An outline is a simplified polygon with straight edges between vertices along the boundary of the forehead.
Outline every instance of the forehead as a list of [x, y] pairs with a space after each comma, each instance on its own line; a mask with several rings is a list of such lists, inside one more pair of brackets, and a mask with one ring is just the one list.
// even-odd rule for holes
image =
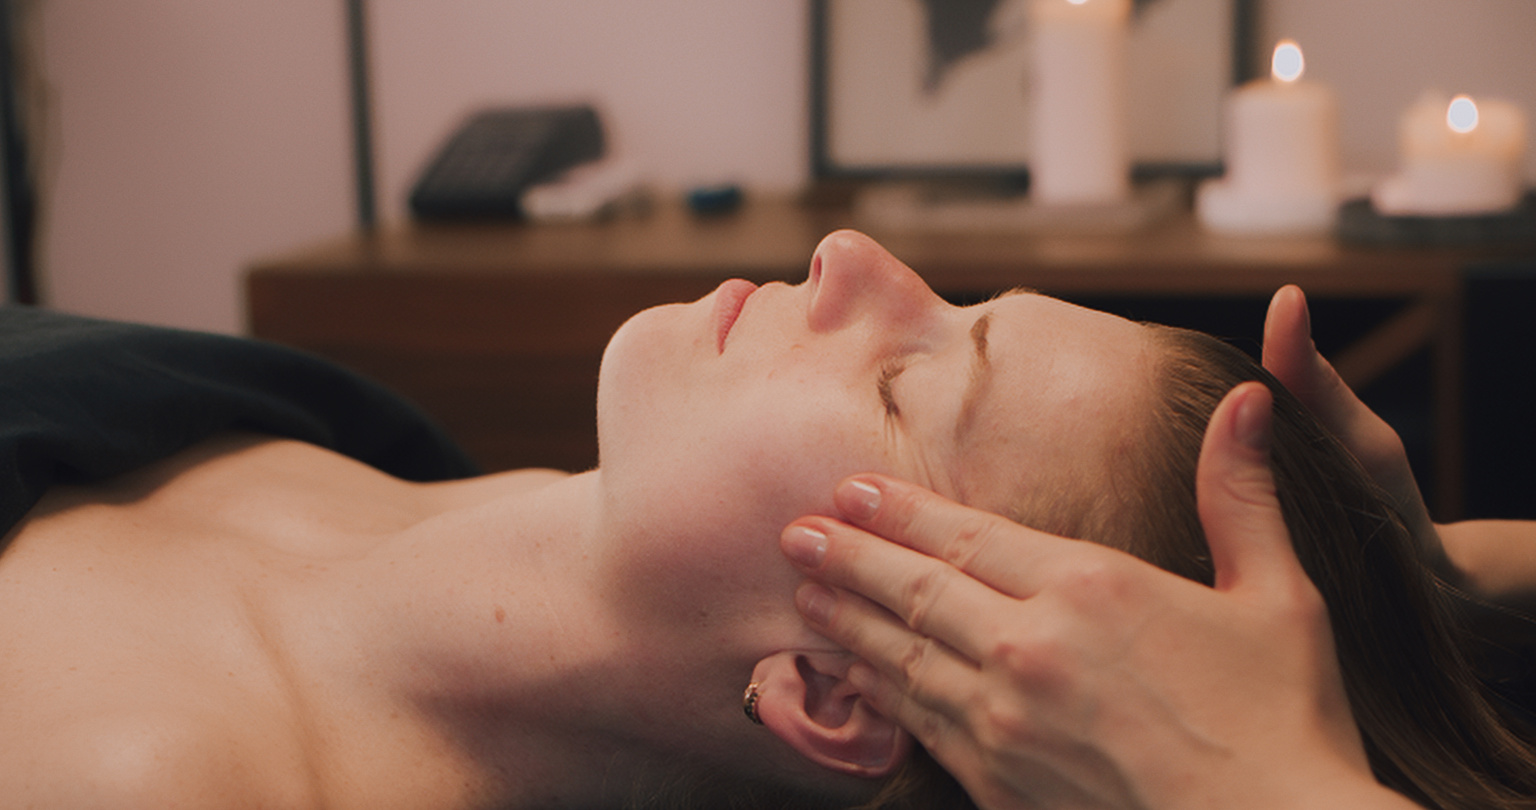
[[1006, 514], [1024, 489], [1052, 486], [1108, 484], [1109, 467], [1125, 443], [1135, 441], [1153, 393], [1154, 349], [1148, 329], [1127, 319], [1028, 292], [1004, 297], [982, 307], [991, 312], [987, 341], [993, 377], [976, 401], [974, 422], [956, 447], [962, 461], [956, 475], [964, 501]]

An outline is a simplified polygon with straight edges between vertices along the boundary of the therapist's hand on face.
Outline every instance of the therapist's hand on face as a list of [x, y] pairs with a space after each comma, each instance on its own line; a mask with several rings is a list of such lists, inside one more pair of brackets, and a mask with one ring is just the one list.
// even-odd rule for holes
[[801, 611], [816, 629], [862, 658], [849, 677], [874, 705], [909, 729], [984, 808], [1089, 807], [1412, 807], [1373, 780], [1343, 690], [1324, 605], [1293, 555], [1267, 464], [1271, 394], [1259, 384], [1245, 384], [1231, 392], [1214, 414], [1199, 464], [1197, 493], [1217, 575], [1214, 588], [1174, 576], [1123, 553], [1098, 545], [1049, 536], [892, 479], [861, 475], [840, 485], [836, 502], [847, 522], [808, 516], [787, 527], [781, 541], [786, 553], [811, 580], [796, 595]]

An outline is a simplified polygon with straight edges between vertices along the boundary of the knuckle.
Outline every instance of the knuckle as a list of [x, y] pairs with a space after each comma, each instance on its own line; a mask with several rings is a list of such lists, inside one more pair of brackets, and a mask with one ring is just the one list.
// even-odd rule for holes
[[1245, 465], [1236, 471], [1228, 480], [1228, 486], [1231, 497], [1237, 502], [1258, 507], [1278, 507], [1278, 503], [1273, 475], [1267, 465]]
[[1097, 613], [1130, 602], [1137, 584], [1135, 578], [1128, 575], [1120, 561], [1105, 555], [1095, 554], [1080, 561], [1061, 573], [1057, 587], [1059, 596], [1080, 613]]
[[1048, 625], [1031, 632], [1020, 632], [1001, 638], [995, 642], [989, 652], [989, 660], [1007, 684], [1024, 693], [1045, 696], [1061, 694], [1070, 684], [1074, 657], [1070, 643], [1064, 634]]
[[1108, 561], [1096, 556], [1081, 562], [1067, 574], [1068, 581], [1075, 590], [1087, 592], [1096, 595], [1102, 592], [1111, 592], [1118, 588], [1119, 575]]
[[925, 631], [934, 610], [941, 602], [946, 580], [943, 575], [944, 571], [936, 566], [929, 566], [909, 579], [905, 584], [901, 598], [901, 603], [905, 608], [905, 618], [909, 626], [921, 633]]
[[941, 544], [938, 550], [939, 557], [960, 570], [970, 571], [973, 563], [987, 547], [996, 541], [998, 531], [996, 519], [992, 515], [966, 513]]
[[1329, 608], [1321, 593], [1307, 576], [1298, 567], [1294, 574], [1273, 582], [1265, 589], [1261, 609], [1272, 631], [1278, 635], [1292, 636], [1299, 634], [1315, 638], [1321, 638], [1332, 633]]
[[1037, 744], [1040, 734], [1039, 727], [1027, 703], [997, 690], [993, 695], [981, 701], [973, 713], [970, 721], [977, 741], [984, 751], [1015, 751], [1032, 747]]
[[1298, 575], [1283, 592], [1279, 609], [1280, 616], [1291, 623], [1314, 630], [1321, 629], [1329, 624], [1329, 612], [1325, 601], [1313, 583], [1303, 575]]
[[898, 657], [896, 663], [909, 693], [921, 690], [930, 666], [939, 652], [937, 648], [937, 642], [925, 636], [919, 636], [907, 644]]

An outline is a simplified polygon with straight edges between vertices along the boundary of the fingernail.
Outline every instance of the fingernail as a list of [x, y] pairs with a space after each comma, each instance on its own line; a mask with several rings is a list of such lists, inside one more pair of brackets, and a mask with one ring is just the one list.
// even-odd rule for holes
[[869, 483], [857, 480], [852, 480], [846, 482], [838, 488], [835, 498], [838, 507], [845, 517], [855, 521], [866, 521], [874, 517], [880, 506], [881, 496], [880, 490]]
[[1239, 405], [1234, 427], [1235, 437], [1244, 445], [1256, 451], [1268, 454], [1270, 446], [1271, 398], [1256, 390], [1248, 394]]
[[835, 595], [827, 588], [815, 583], [806, 583], [797, 590], [795, 599], [798, 610], [807, 621], [818, 626], [825, 626], [829, 623], [836, 600]]
[[790, 525], [781, 535], [781, 550], [793, 562], [803, 567], [813, 569], [819, 567], [825, 556], [828, 540], [825, 534], [815, 529], [799, 525]]

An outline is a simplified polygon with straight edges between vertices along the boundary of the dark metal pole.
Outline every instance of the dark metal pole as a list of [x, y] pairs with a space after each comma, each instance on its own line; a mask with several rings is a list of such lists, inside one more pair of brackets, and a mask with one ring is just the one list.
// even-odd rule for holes
[[1267, 67], [1261, 70], [1257, 58], [1258, 44], [1256, 40], [1258, 10], [1256, 6], [1262, 0], [1235, 0], [1232, 6], [1233, 20], [1233, 41], [1232, 84], [1236, 86], [1256, 77], [1269, 75]]
[[365, 233], [374, 231], [377, 225], [377, 216], [375, 202], [371, 104], [368, 63], [368, 46], [364, 0], [346, 0], [350, 82], [356, 192], [357, 217], [359, 228]]
[[26, 128], [18, 100], [17, 29], [14, 4], [11, 0], [0, 0], [0, 141], [0, 158], [4, 164], [4, 229], [8, 300], [15, 303], [36, 304], [38, 299], [33, 266], [36, 211], [36, 198], [27, 147]]

